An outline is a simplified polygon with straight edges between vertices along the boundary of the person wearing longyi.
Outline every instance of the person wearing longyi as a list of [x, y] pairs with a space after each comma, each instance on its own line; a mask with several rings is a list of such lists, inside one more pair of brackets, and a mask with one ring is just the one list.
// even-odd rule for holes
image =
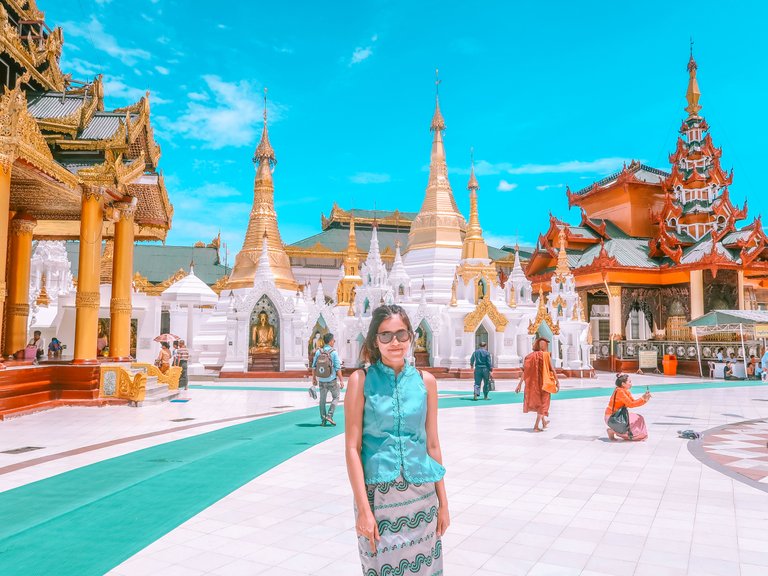
[[383, 305], [374, 310], [364, 346], [364, 354], [371, 367], [355, 371], [349, 378], [345, 407], [346, 461], [348, 474], [354, 497], [359, 554], [364, 576], [379, 576], [399, 574], [403, 566], [407, 566], [409, 576], [443, 574], [442, 538], [450, 523], [437, 421], [437, 388], [434, 376], [426, 372], [422, 373], [406, 361], [414, 336], [410, 321], [404, 309], [397, 305]]
[[[641, 406], [647, 403], [651, 396], [650, 391], [646, 391], [640, 398], [634, 398], [630, 391], [632, 384], [629, 374], [619, 373], [615, 381], [616, 388], [610, 399], [605, 411], [605, 420], [607, 425], [609, 417], [623, 408], [633, 408]], [[629, 413], [629, 428], [627, 433], [623, 434], [616, 432], [609, 427], [607, 430], [608, 436], [611, 441], [615, 441], [617, 437], [626, 440], [638, 441], [647, 439], [648, 434], [644, 419], [641, 415], [634, 413]]]

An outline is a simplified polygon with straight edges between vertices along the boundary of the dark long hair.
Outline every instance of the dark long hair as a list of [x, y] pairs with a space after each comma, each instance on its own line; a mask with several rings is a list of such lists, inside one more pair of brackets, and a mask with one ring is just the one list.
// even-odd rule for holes
[[372, 364], [376, 363], [381, 359], [381, 355], [376, 343], [377, 334], [380, 326], [384, 321], [394, 316], [399, 316], [405, 325], [412, 339], [413, 339], [413, 332], [410, 320], [405, 310], [400, 306], [395, 304], [378, 306], [373, 312], [367, 335], [364, 343], [363, 356], [365, 360]]
[[617, 373], [616, 376], [615, 386], [618, 387], [622, 386], [629, 378], [629, 375], [625, 373]]

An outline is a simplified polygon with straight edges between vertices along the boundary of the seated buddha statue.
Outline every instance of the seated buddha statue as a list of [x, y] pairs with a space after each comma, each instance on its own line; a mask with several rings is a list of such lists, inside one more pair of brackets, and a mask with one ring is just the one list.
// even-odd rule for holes
[[427, 335], [425, 330], [419, 328], [416, 333], [417, 337], [414, 343], [414, 352], [427, 352]]
[[259, 313], [257, 324], [252, 327], [251, 334], [251, 346], [252, 352], [257, 354], [262, 353], [270, 353], [279, 350], [275, 345], [275, 330], [272, 324], [269, 323], [267, 312], [263, 311]]

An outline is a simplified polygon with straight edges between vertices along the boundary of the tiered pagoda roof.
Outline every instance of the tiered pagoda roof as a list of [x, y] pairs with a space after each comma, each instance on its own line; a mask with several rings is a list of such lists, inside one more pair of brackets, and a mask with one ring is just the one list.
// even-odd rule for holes
[[527, 268], [531, 280], [540, 282], [548, 279], [555, 269], [557, 254], [555, 247], [561, 230], [565, 233], [569, 266], [577, 277], [599, 272], [604, 279], [610, 271], [679, 271], [687, 269], [709, 269], [716, 274], [718, 268], [747, 269], [754, 275], [768, 275], [768, 242], [758, 215], [748, 226], [737, 227], [737, 223], [747, 218], [747, 204], [740, 209], [731, 203], [729, 191], [734, 175], [722, 169], [720, 162], [722, 150], [714, 146], [708, 125], [700, 114], [699, 91], [696, 77], [697, 65], [692, 55], [688, 64], [689, 78], [687, 116], [681, 127], [675, 151], [670, 156], [671, 170], [667, 172], [634, 161], [617, 172], [575, 192], [567, 190], [569, 205], [581, 207], [581, 223], [573, 227], [551, 215], [549, 230], [540, 236]]
[[[13, 159], [20, 159], [14, 165], [10, 204], [10, 210], [24, 210], [37, 219], [35, 238], [66, 239], [78, 237], [82, 185], [92, 185], [104, 188], [106, 203], [136, 197], [135, 240], [164, 240], [171, 225], [173, 211], [158, 165], [160, 150], [154, 139], [150, 116], [149, 93], [128, 107], [105, 110], [102, 76], [80, 83], [61, 71], [59, 64], [63, 43], [61, 28], [49, 29], [34, 0], [0, 0], [0, 45], [9, 73], [0, 105], [2, 117], [16, 124], [0, 144], [14, 150]], [[105, 236], [113, 234], [108, 225]]]

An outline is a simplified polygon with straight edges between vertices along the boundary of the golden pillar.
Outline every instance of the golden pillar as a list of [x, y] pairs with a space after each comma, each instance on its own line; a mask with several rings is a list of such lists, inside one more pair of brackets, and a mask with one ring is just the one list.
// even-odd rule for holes
[[746, 305], [745, 294], [744, 271], [742, 270], [737, 271], [738, 293], [738, 310], [744, 310], [750, 308]]
[[608, 286], [609, 306], [609, 316], [610, 334], [612, 340], [621, 340], [623, 337], [624, 328], [623, 324], [621, 295], [622, 291], [621, 286], [612, 285]]
[[131, 312], [132, 314], [131, 291], [133, 268], [134, 234], [134, 224], [135, 202], [121, 202], [113, 204], [113, 208], [119, 213], [115, 225], [112, 276], [112, 291], [110, 307], [111, 322], [110, 326], [110, 356], [117, 360], [130, 360]]
[[5, 353], [10, 356], [24, 349], [27, 341], [27, 327], [29, 312], [29, 290], [33, 231], [37, 221], [26, 213], [18, 213], [10, 223], [10, 258], [12, 265], [8, 274], [8, 300], [6, 310], [6, 326]]
[[76, 317], [74, 359], [74, 364], [93, 364], [97, 362], [98, 317], [100, 302], [100, 263], [102, 236], [103, 208], [102, 203], [102, 191], [96, 186], [84, 185], [81, 205], [80, 244], [76, 302]]
[[693, 320], [703, 315], [704, 315], [704, 298], [703, 275], [703, 270], [692, 270], [690, 273], [690, 312], [691, 316], [690, 320]]
[[[6, 156], [3, 152], [3, 160], [0, 164], [0, 318], [3, 318], [6, 298], [6, 270], [9, 222], [9, 208], [11, 176], [12, 164], [6, 160]], [[0, 321], [0, 343], [3, 339], [3, 323]]]

